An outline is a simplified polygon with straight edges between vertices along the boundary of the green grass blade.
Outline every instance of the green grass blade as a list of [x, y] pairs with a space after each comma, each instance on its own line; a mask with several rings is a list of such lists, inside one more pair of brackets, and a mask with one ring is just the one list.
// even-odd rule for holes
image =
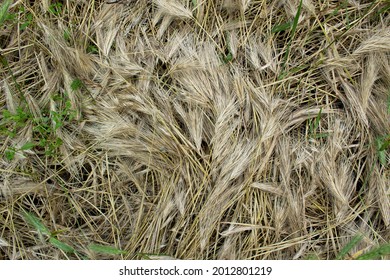
[[297, 26], [299, 18], [301, 13], [302, 5], [303, 0], [300, 0], [299, 6], [298, 7], [297, 12], [295, 16], [293, 21], [292, 30], [291, 41], [294, 36]]
[[72, 91], [75, 91], [81, 88], [83, 85], [82, 81], [78, 79], [76, 79], [72, 81], [71, 86]]
[[223, 56], [223, 60], [225, 64], [226, 64], [231, 61], [233, 60], [233, 56], [232, 53], [227, 54], [229, 55]]
[[7, 148], [6, 152], [5, 150], [5, 155], [6, 159], [10, 161], [14, 159], [15, 155], [16, 152], [14, 148], [10, 147], [12, 148]]
[[338, 255], [337, 254], [336, 260], [340, 260], [344, 259], [347, 254], [363, 239], [363, 236], [361, 235], [355, 235], [350, 242], [343, 248], [342, 249]]
[[390, 135], [384, 135], [386, 136], [378, 137], [375, 141], [376, 147], [378, 155], [378, 158], [382, 166], [387, 166], [387, 149], [389, 148], [390, 144]]
[[378, 259], [383, 256], [390, 255], [390, 243], [386, 243], [388, 244], [381, 245], [381, 246], [370, 251], [358, 257], [357, 256], [357, 260], [373, 260]]
[[315, 139], [324, 138], [328, 137], [329, 135], [329, 133], [314, 133], [316, 134], [311, 134], [310, 137]]
[[283, 23], [275, 26], [272, 28], [271, 33], [276, 33], [290, 29], [292, 25], [292, 22], [286, 22], [288, 23]]
[[11, 0], [7, 0], [1, 5], [0, 10], [0, 24], [1, 26], [7, 17], [9, 7], [12, 1]]
[[386, 166], [387, 164], [387, 160], [385, 151], [378, 151], [378, 157], [379, 161], [382, 166]]
[[387, 150], [390, 146], [390, 134], [389, 134], [385, 136], [381, 142], [379, 147], [379, 151], [383, 151]]
[[127, 254], [127, 251], [118, 249], [114, 247], [110, 246], [96, 244], [92, 243], [94, 244], [90, 244], [88, 248], [92, 251], [99, 253], [115, 255]]
[[38, 217], [31, 213], [23, 210], [24, 211], [23, 215], [26, 221], [38, 231], [39, 233], [44, 234], [48, 236], [51, 236], [51, 234], [49, 230], [46, 227], [39, 219]]
[[300, 0], [296, 15], [295, 15], [291, 29], [291, 36], [289, 41], [288, 44], [286, 52], [284, 56], [284, 62], [283, 60], [281, 75], [279, 76], [279, 80], [280, 79], [287, 74], [283, 72], [288, 61], [289, 55], [291, 49], [291, 45], [295, 34], [299, 18], [301, 13], [302, 5], [303, 0]]
[[23, 145], [20, 149], [21, 150], [29, 150], [35, 147], [35, 144], [31, 142], [27, 142], [27, 143]]
[[314, 124], [314, 131], [316, 131], [319, 126], [320, 121], [322, 113], [322, 108], [320, 108], [320, 110], [317, 116], [316, 117]]
[[71, 246], [65, 243], [60, 241], [57, 239], [53, 237], [52, 236], [49, 240], [50, 243], [57, 248], [67, 253], [75, 253], [75, 249]]

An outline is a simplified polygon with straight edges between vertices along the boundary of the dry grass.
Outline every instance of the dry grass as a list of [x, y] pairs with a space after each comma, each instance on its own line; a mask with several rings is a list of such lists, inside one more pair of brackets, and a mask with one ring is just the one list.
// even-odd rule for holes
[[[0, 50], [3, 63], [0, 67], [0, 97], [1, 115], [0, 153], [5, 155], [0, 159], [0, 259], [60, 259], [81, 257], [56, 248], [22, 217], [25, 210], [36, 215], [58, 240], [70, 245], [87, 258], [120, 258], [137, 259], [150, 253], [182, 259], [303, 259], [313, 257], [332, 260], [357, 233], [365, 237], [350, 253], [355, 256], [390, 239], [390, 202], [389, 157], [386, 145], [379, 145], [389, 141], [390, 47], [390, 1], [328, 1], [304, 0], [300, 9], [300, 1], [192, 0], [123, 1], [112, 4], [92, 0], [60, 1], [62, 5], [53, 6], [52, 1], [13, 1], [8, 13], [15, 15], [0, 26]], [[92, 242], [125, 250], [126, 254], [110, 256], [87, 249]]]

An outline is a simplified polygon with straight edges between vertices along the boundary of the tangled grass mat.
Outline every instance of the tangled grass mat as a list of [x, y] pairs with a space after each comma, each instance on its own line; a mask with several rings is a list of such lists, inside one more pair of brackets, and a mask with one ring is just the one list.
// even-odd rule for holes
[[1, 2], [0, 15], [0, 259], [330, 259], [389, 258], [390, 218], [389, 150], [390, 136], [390, 1], [236, 0], [70, 1], [5, 1]]

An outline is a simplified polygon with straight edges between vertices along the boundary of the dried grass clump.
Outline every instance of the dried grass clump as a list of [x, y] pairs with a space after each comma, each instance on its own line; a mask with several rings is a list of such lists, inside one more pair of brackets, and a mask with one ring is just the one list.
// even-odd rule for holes
[[[0, 259], [59, 259], [80, 257], [58, 249], [26, 222], [23, 216], [24, 210], [36, 215], [58, 239], [90, 258], [121, 258], [136, 259], [145, 254], [159, 254], [181, 259], [304, 259], [312, 256], [332, 260], [357, 233], [365, 237], [351, 252], [352, 256], [390, 240], [389, 155], [380, 145], [390, 133], [389, 110], [390, 68], [390, 21], [388, 1], [301, 1], [258, 1], [245, 0], [204, 1], [174, 0], [131, 1], [109, 4], [99, 1], [63, 1], [61, 6], [53, 6], [52, 1], [18, 1], [11, 5], [9, 12], [16, 16], [0, 25], [0, 48], [3, 64], [0, 69], [0, 107], [15, 116], [19, 107], [30, 114], [20, 127], [1, 116], [3, 127], [15, 129], [16, 135], [0, 133], [1, 155], [14, 147], [17, 151], [12, 159], [0, 158]], [[118, 256], [101, 255], [87, 248], [92, 243], [113, 246], [127, 252]], [[39, 142], [47, 136], [47, 141], [61, 140], [53, 149]], [[48, 121], [47, 134], [37, 129], [43, 120]], [[18, 148], [30, 142], [36, 146], [26, 150]], [[21, 29], [29, 13], [31, 22]], [[63, 117], [61, 124], [55, 117], [59, 115]]]

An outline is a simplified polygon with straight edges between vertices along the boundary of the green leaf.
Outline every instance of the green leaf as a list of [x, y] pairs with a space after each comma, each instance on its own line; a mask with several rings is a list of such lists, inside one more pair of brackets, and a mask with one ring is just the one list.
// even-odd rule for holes
[[303, 0], [300, 0], [300, 1], [297, 11], [296, 15], [295, 15], [292, 27], [292, 34], [294, 35], [295, 33], [299, 18], [301, 13], [302, 5]]
[[20, 26], [20, 29], [23, 30], [31, 24], [33, 20], [33, 15], [29, 13], [28, 13], [26, 17], [27, 18], [25, 22]]
[[102, 245], [91, 243], [88, 248], [92, 251], [96, 252], [97, 253], [109, 254], [114, 255], [118, 255], [127, 253], [127, 251], [118, 249], [114, 247]]
[[9, 7], [10, 6], [12, 1], [11, 0], [7, 0], [1, 5], [0, 10], [0, 25], [2, 25], [5, 20], [6, 19], [8, 15], [8, 11]]
[[11, 119], [12, 115], [10, 111], [5, 109], [4, 109], [2, 113], [3, 113], [3, 115], [4, 119]]
[[47, 142], [47, 140], [45, 139], [40, 139], [39, 142], [39, 146], [41, 147], [45, 147]]
[[35, 144], [31, 142], [27, 142], [27, 143], [23, 145], [20, 149], [21, 150], [29, 150], [35, 147]]
[[329, 136], [329, 133], [313, 133], [315, 134], [311, 134], [310, 137], [313, 138], [317, 139], [320, 138], [325, 138]]
[[82, 81], [78, 79], [75, 79], [71, 84], [71, 88], [74, 92], [75, 91], [81, 88], [83, 85]]
[[389, 148], [390, 144], [390, 134], [389, 136], [388, 134], [387, 139], [384, 139], [381, 144], [379, 148], [379, 151], [383, 151]]
[[8, 130], [5, 132], [7, 136], [8, 135], [10, 138], [14, 138], [16, 135], [16, 130], [15, 129], [13, 130]]
[[390, 115], [390, 89], [388, 93], [387, 106], [387, 111]]
[[13, 149], [7, 149], [5, 152], [5, 157], [8, 158], [6, 159], [10, 161], [14, 159], [15, 154], [15, 150]]
[[316, 131], [319, 126], [320, 121], [322, 113], [322, 108], [320, 108], [320, 110], [316, 117], [314, 125], [314, 129], [312, 130]]
[[224, 62], [227, 63], [233, 60], [233, 54], [229, 52], [229, 54], [225, 56], [224, 57]]
[[57, 239], [53, 237], [52, 236], [49, 240], [50, 243], [57, 248], [67, 253], [75, 253], [75, 249], [71, 246], [65, 243], [60, 241]]
[[38, 231], [39, 233], [44, 234], [48, 236], [51, 236], [51, 234], [49, 230], [46, 227], [39, 219], [38, 217], [31, 213], [24, 210], [22, 211], [24, 211], [23, 215], [26, 221]]
[[20, 29], [22, 31], [26, 29], [30, 24], [30, 22], [23, 22], [25, 23], [21, 24]]
[[274, 26], [271, 31], [273, 33], [277, 33], [283, 31], [284, 31], [291, 28], [292, 24], [292, 22], [286, 22], [288, 23], [284, 23]]
[[378, 151], [378, 155], [379, 161], [381, 164], [381, 165], [385, 166], [387, 165], [386, 152], [384, 151]]
[[98, 49], [94, 44], [93, 46], [92, 44], [88, 46], [87, 49], [87, 53], [97, 54], [98, 53]]
[[0, 53], [0, 60], [2, 65], [7, 68], [9, 67], [7, 59]]
[[8, 13], [6, 16], [4, 21], [7, 21], [14, 22], [16, 18], [16, 14], [12, 13], [13, 14]]
[[63, 140], [61, 138], [57, 137], [55, 141], [55, 145], [58, 147], [62, 145], [63, 144]]
[[390, 2], [389, 5], [386, 6], [380, 9], [377, 13], [377, 14], [381, 14], [386, 12], [390, 10]]
[[380, 162], [383, 166], [386, 166], [387, 164], [387, 149], [389, 148], [390, 144], [390, 135], [384, 135], [386, 136], [378, 137], [375, 142], [377, 151], [378, 153], [378, 158]]
[[302, 4], [303, 0], [300, 0], [296, 15], [295, 15], [291, 29], [291, 36], [288, 43], [286, 51], [284, 56], [281, 73], [278, 78], [280, 79], [284, 78], [284, 75], [281, 74], [285, 71], [285, 67], [288, 61], [289, 56], [291, 48], [291, 45], [294, 37], [298, 22], [301, 12]]
[[63, 99], [63, 98], [60, 94], [56, 93], [57, 94], [53, 94], [51, 97], [52, 100], [55, 101], [62, 101]]
[[383, 256], [390, 255], [390, 243], [386, 244], [385, 244], [364, 254], [358, 257], [357, 256], [357, 260], [373, 260], [378, 259]]
[[357, 235], [353, 237], [351, 241], [347, 243], [345, 247], [343, 248], [342, 249], [338, 255], [337, 254], [336, 260], [340, 260], [344, 259], [347, 254], [363, 239], [363, 236], [361, 235]]
[[69, 29], [65, 29], [63, 33], [63, 38], [64, 36], [65, 41], [70, 41], [70, 33]]
[[49, 12], [56, 16], [59, 16], [61, 14], [63, 5], [62, 3], [58, 2], [59, 3], [54, 3], [49, 6]]

